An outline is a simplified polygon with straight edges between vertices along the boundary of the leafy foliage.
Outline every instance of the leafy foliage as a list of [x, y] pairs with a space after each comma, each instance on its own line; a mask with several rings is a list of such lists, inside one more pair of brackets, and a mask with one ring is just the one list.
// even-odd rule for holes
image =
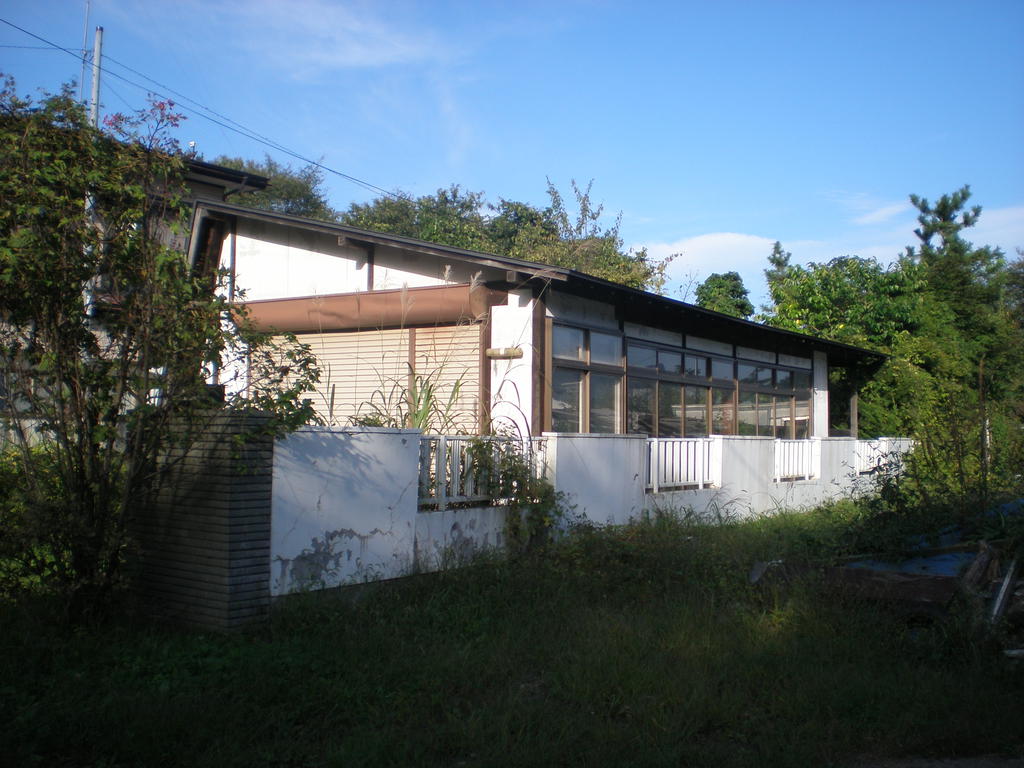
[[633, 252], [625, 250], [619, 231], [620, 222], [618, 218], [609, 226], [602, 224], [604, 209], [591, 200], [591, 183], [582, 189], [573, 181], [571, 185], [575, 206], [570, 209], [561, 193], [549, 179], [547, 190], [550, 203], [543, 209], [524, 203], [500, 199], [497, 205], [488, 203], [483, 193], [465, 191], [458, 184], [418, 198], [402, 193], [377, 199], [367, 204], [353, 204], [338, 217], [342, 223], [361, 228], [395, 234], [441, 244], [574, 269], [611, 281], [643, 289], [660, 290], [664, 284], [669, 259], [657, 262], [651, 260], [645, 249]]
[[749, 319], [754, 312], [754, 308], [748, 297], [749, 293], [743, 284], [741, 276], [735, 271], [723, 273], [713, 273], [702, 283], [696, 289], [696, 304], [701, 307], [744, 319]]
[[296, 169], [289, 165], [280, 163], [267, 154], [261, 162], [237, 157], [219, 156], [213, 163], [269, 179], [268, 189], [246, 193], [237, 199], [240, 204], [255, 208], [286, 214], [331, 221], [337, 219], [337, 214], [330, 205], [324, 187], [323, 171], [317, 166], [312, 164]]
[[506, 546], [512, 553], [533, 552], [549, 544], [558, 525], [564, 521], [569, 510], [563, 493], [557, 491], [552, 482], [538, 473], [536, 457], [531, 441], [508, 436], [475, 439], [467, 450], [477, 488], [486, 489], [494, 503], [502, 504], [505, 508], [505, 526]]
[[977, 222], [981, 207], [966, 208], [971, 192], [967, 186], [932, 203], [922, 197], [910, 196], [919, 213], [916, 243], [888, 268], [874, 260], [847, 256], [822, 264], [795, 265], [777, 242], [765, 271], [773, 304], [762, 318], [773, 325], [878, 350], [890, 356], [880, 370], [864, 380], [865, 372], [852, 372], [853, 381], [836, 383], [862, 389], [860, 426], [867, 435], [908, 434], [918, 439], [910, 475], [926, 498], [950, 497], [965, 505], [978, 496], [1019, 492], [1023, 481], [1019, 468], [1024, 460], [1024, 387], [1024, 328], [1020, 311], [1020, 262], [1008, 266], [999, 249], [973, 246], [963, 232]]
[[19, 589], [30, 583], [57, 592], [74, 618], [100, 607], [119, 581], [128, 539], [128, 521], [146, 493], [158, 486], [163, 472], [159, 458], [170, 444], [187, 442], [215, 401], [206, 380], [213, 370], [251, 370], [247, 389], [229, 386], [229, 406], [270, 410], [279, 429], [307, 420], [312, 410], [301, 397], [318, 376], [307, 348], [271, 345], [269, 338], [246, 329], [215, 289], [217, 274], [193, 274], [182, 253], [188, 213], [184, 182], [185, 161], [167, 132], [179, 121], [171, 103], [157, 103], [145, 114], [107, 118], [105, 133], [91, 128], [68, 89], [37, 104], [18, 97], [9, 78], [0, 92], [0, 252], [0, 439], [9, 446], [0, 505], [0, 559], [6, 579], [0, 589]]

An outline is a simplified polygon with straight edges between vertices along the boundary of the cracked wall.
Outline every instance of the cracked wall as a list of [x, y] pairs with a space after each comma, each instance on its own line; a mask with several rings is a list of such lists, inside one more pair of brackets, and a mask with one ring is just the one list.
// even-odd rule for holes
[[416, 533], [419, 432], [415, 430], [390, 430], [370, 428], [304, 428], [277, 441], [274, 451], [270, 583], [272, 596], [406, 575], [412, 570]]

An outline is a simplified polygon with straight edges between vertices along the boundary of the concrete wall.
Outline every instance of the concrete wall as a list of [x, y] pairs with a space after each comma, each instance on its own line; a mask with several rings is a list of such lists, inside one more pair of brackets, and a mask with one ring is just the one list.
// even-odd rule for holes
[[624, 523], [640, 514], [645, 508], [645, 458], [648, 440], [643, 435], [561, 434], [547, 434], [548, 478], [552, 480], [556, 489], [564, 494], [566, 503], [573, 508], [573, 514], [583, 516], [596, 523]]
[[[648, 505], [660, 509], [691, 509], [700, 516], [714, 519], [722, 517], [744, 517], [787, 509], [802, 509], [864, 492], [870, 488], [870, 480], [857, 475], [855, 457], [857, 440], [850, 438], [830, 438], [812, 439], [818, 459], [814, 462], [817, 475], [808, 481], [773, 482], [773, 441], [768, 438], [720, 436], [722, 460], [719, 466], [718, 486], [712, 489], [671, 491], [647, 495]], [[909, 440], [901, 447], [910, 450]]]
[[274, 596], [302, 590], [404, 575], [413, 570], [417, 516], [419, 435], [418, 430], [390, 430], [375, 428], [305, 428], [276, 441], [273, 463], [272, 526], [270, 540], [270, 591]]
[[416, 520], [416, 568], [421, 571], [432, 571], [467, 562], [472, 556], [485, 549], [504, 547], [506, 509], [502, 507], [480, 507], [476, 508], [423, 511], [418, 514]]
[[[306, 428], [282, 438], [253, 437], [239, 446], [234, 437], [252, 428], [219, 414], [195, 446], [175, 457], [173, 482], [135, 522], [134, 533], [140, 545], [138, 590], [153, 613], [184, 622], [229, 629], [265, 615], [272, 596], [406, 575], [460, 564], [482, 549], [504, 546], [506, 509], [491, 507], [419, 511], [419, 431], [372, 428]], [[774, 483], [774, 442], [768, 438], [720, 436], [712, 439], [712, 488], [652, 493], [646, 491], [647, 438], [637, 435], [548, 434], [543, 471], [563, 495], [571, 516], [602, 524], [623, 524], [653, 509], [689, 511], [711, 520], [733, 519], [766, 512], [807, 507], [863, 491], [867, 481], [856, 474], [857, 441], [851, 438], [814, 439], [817, 477], [803, 481]], [[892, 448], [910, 449], [907, 441], [893, 441]]]

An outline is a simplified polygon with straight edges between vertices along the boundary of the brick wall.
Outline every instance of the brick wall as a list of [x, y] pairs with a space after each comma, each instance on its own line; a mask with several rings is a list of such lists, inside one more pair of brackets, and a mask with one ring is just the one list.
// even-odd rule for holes
[[269, 585], [273, 441], [268, 435], [238, 439], [266, 422], [264, 418], [213, 413], [198, 437], [188, 449], [171, 451], [169, 475], [155, 498], [138, 511], [132, 527], [138, 547], [136, 574], [137, 591], [144, 610], [151, 615], [174, 622], [219, 629], [234, 629], [265, 617], [269, 607]]

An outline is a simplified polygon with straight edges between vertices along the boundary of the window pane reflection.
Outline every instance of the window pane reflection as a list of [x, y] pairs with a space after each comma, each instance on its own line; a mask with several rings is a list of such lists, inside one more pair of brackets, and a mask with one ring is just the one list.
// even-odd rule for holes
[[738, 435], [755, 436], [757, 432], [756, 394], [752, 392], [740, 392], [739, 397], [738, 426]]
[[590, 363], [596, 363], [620, 366], [622, 353], [621, 337], [591, 331], [590, 338]]
[[677, 384], [662, 382], [658, 384], [658, 437], [682, 437], [682, 387]]
[[708, 413], [709, 391], [708, 387], [698, 387], [686, 386], [685, 391], [685, 437], [703, 437], [708, 435]]
[[580, 329], [554, 325], [552, 333], [553, 355], [558, 358], [577, 360], [585, 360], [584, 332]]
[[629, 416], [627, 428], [627, 432], [654, 435], [654, 401], [655, 387], [654, 382], [641, 379], [630, 379], [628, 387], [628, 412]]
[[630, 345], [628, 349], [628, 364], [633, 367], [652, 368], [656, 368], [657, 364], [657, 355], [655, 350], [651, 348]]
[[619, 399], [618, 393], [620, 376], [614, 375], [591, 373], [589, 381], [590, 387], [590, 433], [614, 433], [618, 431]]
[[580, 416], [581, 412], [582, 372], [573, 370], [554, 368], [552, 380], [552, 430], [556, 432], [581, 432]]
[[734, 434], [735, 412], [733, 397], [733, 391], [729, 389], [712, 388], [711, 421], [711, 434]]

